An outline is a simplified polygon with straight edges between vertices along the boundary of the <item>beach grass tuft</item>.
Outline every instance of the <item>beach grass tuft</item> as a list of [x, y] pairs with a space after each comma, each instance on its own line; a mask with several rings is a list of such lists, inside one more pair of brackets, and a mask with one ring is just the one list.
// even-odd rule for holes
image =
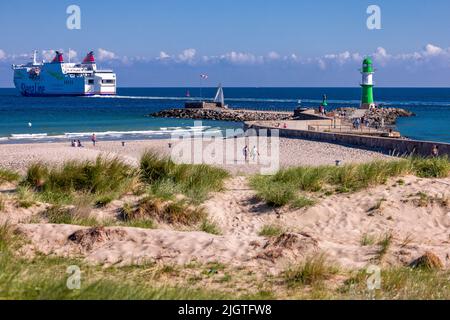
[[82, 194], [87, 194], [92, 195], [92, 200], [96, 205], [101, 206], [105, 205], [121, 195], [131, 191], [137, 182], [137, 170], [117, 158], [108, 159], [99, 156], [95, 161], [70, 161], [65, 163], [61, 166], [50, 167], [41, 163], [37, 163], [30, 166], [22, 185], [32, 189], [45, 201], [58, 204], [71, 203]]
[[145, 221], [150, 219], [154, 219], [160, 222], [171, 224], [177, 224], [189, 226], [195, 225], [203, 221], [207, 218], [207, 214], [203, 208], [191, 204], [185, 199], [167, 201], [150, 195], [140, 200], [136, 207], [134, 207], [127, 205], [122, 208], [122, 218], [124, 222], [141, 221]]
[[46, 210], [43, 214], [44, 218], [48, 219], [48, 223], [55, 224], [63, 224], [83, 226], [88, 226], [93, 227], [99, 225], [99, 222], [93, 217], [88, 214], [79, 211], [75, 208], [61, 207], [63, 206], [55, 205]]
[[37, 198], [35, 193], [29, 188], [25, 186], [19, 186], [16, 191], [16, 206], [20, 208], [25, 208], [25, 209], [29, 208], [33, 206], [37, 203]]
[[225, 178], [229, 177], [229, 173], [226, 170], [203, 164], [177, 164], [168, 157], [162, 157], [151, 151], [147, 151], [141, 158], [140, 165], [141, 179], [146, 183], [150, 185], [155, 194], [161, 197], [166, 198], [175, 193], [180, 193], [190, 198], [190, 200], [198, 204], [205, 200], [209, 192], [218, 191], [223, 190], [223, 183]]
[[20, 175], [19, 174], [15, 172], [4, 168], [0, 168], [0, 185], [6, 182], [14, 182], [19, 180], [20, 179]]
[[200, 227], [200, 231], [214, 235], [221, 235], [221, 231], [218, 225], [213, 221], [207, 218], [205, 218], [202, 223]]
[[[450, 163], [447, 157], [435, 158], [419, 158], [415, 157], [392, 161], [376, 161], [368, 163], [356, 164], [351, 164], [343, 166], [302, 167], [283, 169], [272, 176], [258, 175], [251, 177], [250, 182], [251, 187], [256, 190], [258, 198], [273, 206], [279, 207], [294, 203], [300, 192], [314, 193], [334, 187], [337, 192], [343, 193], [354, 192], [374, 186], [386, 183], [389, 178], [412, 174], [422, 177], [433, 178], [439, 178], [448, 177], [450, 173]], [[306, 207], [314, 203], [305, 203]]]
[[420, 158], [416, 157], [411, 159], [412, 165], [414, 169], [415, 174], [420, 177], [425, 178], [443, 178], [448, 177], [450, 170], [450, 162], [448, 156], [443, 157], [427, 158]]
[[335, 275], [339, 272], [339, 268], [330, 265], [325, 255], [323, 254], [319, 254], [317, 255], [308, 257], [302, 262], [298, 265], [290, 267], [287, 271], [284, 272], [284, 279], [286, 284], [290, 287], [295, 287], [299, 285], [315, 285], [319, 283], [329, 279]]
[[281, 236], [285, 231], [281, 226], [277, 225], [269, 224], [271, 225], [266, 225], [262, 227], [258, 234], [259, 236], [266, 237], [274, 237]]

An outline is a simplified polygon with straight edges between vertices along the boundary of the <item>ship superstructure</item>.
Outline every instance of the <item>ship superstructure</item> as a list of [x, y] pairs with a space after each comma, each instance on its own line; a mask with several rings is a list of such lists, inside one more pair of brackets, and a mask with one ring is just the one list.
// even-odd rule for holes
[[81, 63], [65, 63], [62, 52], [56, 51], [54, 59], [50, 62], [37, 63], [37, 52], [35, 51], [33, 55], [33, 61], [27, 64], [17, 65], [13, 65], [14, 75], [14, 84], [21, 94], [25, 96], [61, 96], [116, 95], [116, 74], [111, 70], [101, 70], [97, 68], [93, 52], [89, 52]]

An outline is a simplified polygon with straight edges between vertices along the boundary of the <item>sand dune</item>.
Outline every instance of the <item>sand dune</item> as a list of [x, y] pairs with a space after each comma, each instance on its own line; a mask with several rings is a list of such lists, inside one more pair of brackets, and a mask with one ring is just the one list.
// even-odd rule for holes
[[[293, 211], [289, 209], [274, 210], [255, 200], [253, 191], [248, 188], [246, 177], [235, 177], [227, 182], [227, 190], [213, 195], [205, 204], [212, 220], [217, 223], [223, 233], [220, 237], [200, 232], [180, 232], [166, 226], [158, 230], [116, 227], [103, 229], [92, 229], [75, 226], [42, 224], [20, 224], [19, 229], [32, 242], [23, 249], [25, 253], [39, 252], [67, 256], [73, 255], [84, 257], [88, 263], [111, 265], [124, 265], [157, 262], [182, 265], [195, 261], [202, 263], [219, 262], [235, 266], [255, 267], [261, 272], [279, 273], [290, 265], [312, 254], [324, 253], [332, 262], [344, 268], [353, 269], [363, 268], [373, 263], [389, 265], [406, 265], [429, 250], [435, 253], [443, 262], [446, 268], [450, 268], [450, 207], [441, 201], [446, 198], [450, 179], [422, 179], [415, 177], [404, 177], [405, 184], [396, 184], [394, 179], [385, 185], [348, 195], [334, 195], [324, 199], [311, 208]], [[260, 237], [258, 233], [264, 225], [279, 225], [287, 232], [280, 237], [270, 238]], [[380, 246], [376, 242], [388, 235], [392, 235], [392, 243], [381, 261], [376, 260]], [[418, 204], [418, 191], [430, 196], [427, 203]], [[364, 235], [374, 237], [374, 243], [362, 245]], [[384, 199], [378, 209], [371, 210], [380, 200]]]
[[[254, 267], [262, 272], [278, 272], [308, 255], [323, 252], [335, 263], [345, 268], [363, 268], [378, 258], [380, 246], [376, 243], [385, 236], [393, 237], [381, 264], [404, 266], [427, 251], [433, 251], [442, 261], [446, 268], [450, 268], [450, 179], [422, 179], [410, 176], [401, 178], [402, 182], [392, 179], [387, 184], [350, 194], [337, 194], [318, 199], [318, 203], [311, 208], [296, 210], [285, 208], [275, 210], [255, 199], [255, 193], [248, 187], [247, 176], [235, 175], [226, 182], [226, 190], [213, 194], [204, 205], [210, 217], [220, 228], [222, 235], [218, 236], [192, 231], [180, 232], [174, 226], [160, 225], [158, 230], [116, 227], [103, 229], [90, 229], [77, 226], [41, 224], [29, 224], [30, 220], [46, 208], [45, 204], [27, 209], [18, 209], [12, 200], [7, 200], [0, 222], [10, 221], [31, 241], [23, 250], [24, 254], [36, 252], [66, 256], [74, 255], [84, 257], [87, 262], [110, 265], [123, 265], [156, 261], [166, 263], [185, 264], [195, 260], [204, 263], [216, 261], [233, 265]], [[118, 155], [132, 164], [137, 164], [140, 156], [146, 149], [152, 148], [163, 154], [169, 154], [168, 140], [127, 142], [125, 148], [118, 142], [102, 142], [95, 149], [91, 146], [80, 149], [61, 144], [5, 145], [0, 146], [0, 166], [12, 168], [23, 172], [27, 165], [36, 161], [59, 163], [69, 159], [93, 159], [100, 154]], [[340, 146], [300, 140], [280, 139], [281, 166], [333, 164], [336, 158], [346, 163], [389, 158], [382, 154]], [[103, 209], [94, 209], [91, 213], [101, 220], [114, 218], [124, 201], [137, 201], [132, 198], [116, 201]], [[279, 225], [287, 233], [277, 238], [267, 238], [259, 236], [260, 230], [267, 225]], [[238, 162], [234, 165], [223, 166], [233, 173], [249, 173], [258, 172], [260, 167]], [[13, 185], [3, 185], [1, 191], [4, 196], [11, 192]], [[370, 243], [363, 243], [363, 237], [372, 239]]]

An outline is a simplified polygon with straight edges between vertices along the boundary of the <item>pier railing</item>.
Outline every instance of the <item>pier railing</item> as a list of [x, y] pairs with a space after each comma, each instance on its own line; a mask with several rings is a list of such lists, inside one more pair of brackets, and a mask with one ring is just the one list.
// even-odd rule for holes
[[350, 125], [335, 125], [333, 124], [329, 125], [317, 124], [313, 124], [315, 125], [310, 125], [308, 126], [308, 130], [312, 131], [325, 132], [333, 132], [346, 133], [369, 134], [382, 134], [388, 132], [388, 130], [387, 129], [383, 130], [365, 126], [361, 126], [357, 128], [354, 127]]

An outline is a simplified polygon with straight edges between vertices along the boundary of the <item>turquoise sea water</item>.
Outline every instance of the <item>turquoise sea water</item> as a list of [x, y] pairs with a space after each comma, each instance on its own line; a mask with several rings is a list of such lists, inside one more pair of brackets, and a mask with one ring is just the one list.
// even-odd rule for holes
[[[195, 99], [199, 97], [214, 97], [215, 88], [126, 88], [119, 88], [117, 97], [54, 97], [40, 98], [19, 96], [14, 89], [0, 89], [0, 142], [6, 143], [15, 142], [44, 141], [76, 138], [87, 139], [95, 131], [104, 139], [139, 139], [163, 137], [175, 130], [190, 130], [195, 121], [172, 119], [159, 119], [148, 117], [148, 114], [164, 109], [182, 107], [187, 99]], [[376, 101], [386, 106], [402, 107], [416, 113], [417, 117], [400, 119], [397, 126], [402, 134], [413, 139], [450, 142], [450, 89], [442, 88], [375, 88]], [[298, 104], [297, 100], [302, 100], [302, 106], [318, 106], [324, 93], [328, 95], [330, 108], [349, 106], [359, 106], [360, 88], [224, 88], [226, 103], [235, 108], [251, 108], [267, 110], [293, 110]], [[203, 121], [203, 126], [216, 129], [239, 128], [242, 124], [217, 121]], [[185, 98], [188, 90], [192, 98]]]

